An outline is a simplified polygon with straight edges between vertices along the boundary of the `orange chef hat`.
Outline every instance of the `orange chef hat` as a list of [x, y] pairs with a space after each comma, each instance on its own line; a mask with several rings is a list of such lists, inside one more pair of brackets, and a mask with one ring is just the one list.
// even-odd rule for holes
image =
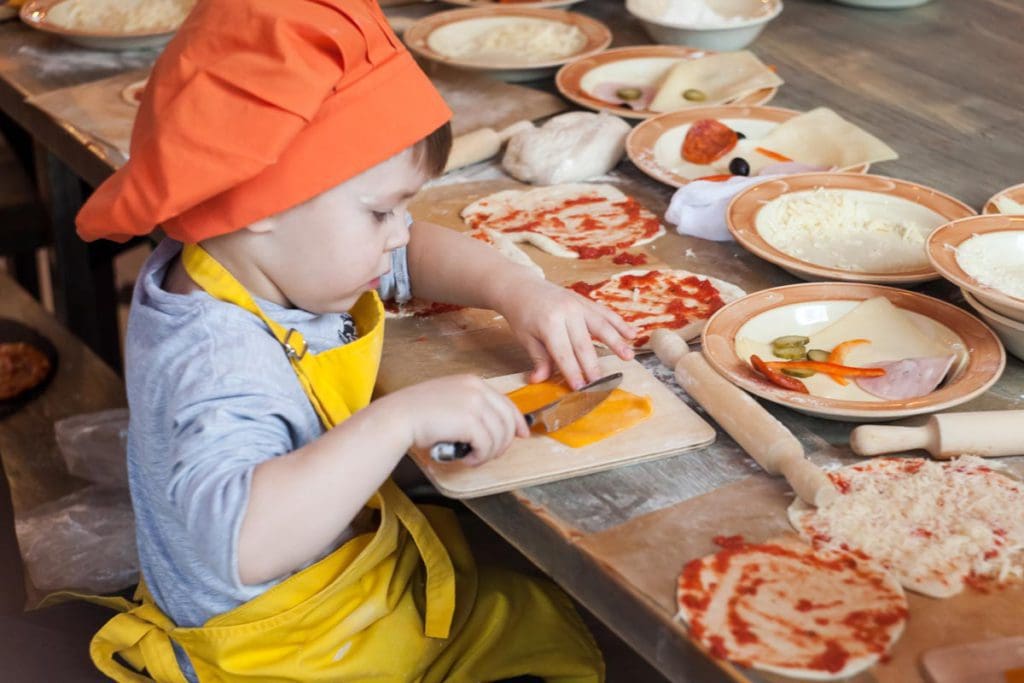
[[173, 238], [190, 243], [231, 232], [298, 204], [383, 161], [419, 141], [450, 118], [449, 108], [392, 31], [375, 0], [201, 0], [155, 64], [134, 124], [128, 162], [96, 190], [77, 216], [78, 233], [85, 240], [105, 238], [121, 241], [147, 233], [159, 225]]

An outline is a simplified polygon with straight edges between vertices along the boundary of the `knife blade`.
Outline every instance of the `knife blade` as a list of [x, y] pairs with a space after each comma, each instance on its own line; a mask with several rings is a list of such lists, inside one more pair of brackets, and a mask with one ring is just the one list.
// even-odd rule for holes
[[[577, 390], [564, 395], [554, 401], [524, 415], [528, 426], [532, 427], [539, 423], [547, 434], [573, 423], [588, 414], [607, 398], [621, 383], [622, 372], [605, 376]], [[433, 460], [440, 462], [448, 462], [464, 458], [471, 453], [471, 445], [463, 442], [439, 442], [431, 448], [430, 455]]]

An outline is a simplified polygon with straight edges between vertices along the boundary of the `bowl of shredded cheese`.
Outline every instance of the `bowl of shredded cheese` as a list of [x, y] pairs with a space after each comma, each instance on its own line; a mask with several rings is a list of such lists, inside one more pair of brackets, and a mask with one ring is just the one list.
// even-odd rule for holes
[[111, 50], [137, 49], [160, 47], [168, 41], [190, 12], [197, 0], [30, 0], [21, 7], [20, 16], [24, 23], [35, 29], [59, 35], [70, 42], [89, 48]]
[[648, 34], [658, 43], [679, 45], [721, 51], [739, 50], [753, 43], [769, 22], [782, 12], [783, 5], [781, 0], [626, 0], [626, 9], [643, 23]]
[[553, 74], [558, 67], [574, 59], [598, 53], [611, 42], [611, 32], [601, 23], [582, 14], [556, 10], [520, 8], [489, 8], [445, 11], [431, 15], [417, 22], [406, 30], [403, 37], [410, 50], [426, 59], [458, 68], [481, 71], [508, 81], [531, 80]]

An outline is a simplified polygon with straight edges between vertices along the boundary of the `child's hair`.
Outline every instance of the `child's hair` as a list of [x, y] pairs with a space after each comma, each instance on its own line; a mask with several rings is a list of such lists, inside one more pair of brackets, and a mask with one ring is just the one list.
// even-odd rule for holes
[[441, 175], [445, 168], [452, 144], [452, 133], [450, 121], [443, 124], [417, 143], [414, 147], [414, 159], [430, 177], [437, 177]]

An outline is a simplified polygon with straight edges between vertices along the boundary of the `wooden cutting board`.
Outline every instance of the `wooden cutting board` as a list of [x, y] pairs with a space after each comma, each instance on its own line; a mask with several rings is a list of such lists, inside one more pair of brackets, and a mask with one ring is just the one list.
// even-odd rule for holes
[[[715, 430], [636, 361], [625, 362], [611, 355], [600, 359], [604, 373], [623, 372], [622, 390], [651, 397], [654, 412], [646, 421], [594, 444], [580, 448], [571, 448], [542, 435], [534, 435], [527, 439], [518, 439], [503, 456], [476, 467], [458, 463], [436, 463], [423, 451], [412, 454], [416, 462], [439, 491], [450, 498], [472, 498], [568, 478], [701, 448], [715, 440]], [[522, 372], [490, 379], [490, 383], [501, 392], [507, 393], [524, 385], [527, 380]]]
[[926, 652], [922, 658], [922, 666], [930, 683], [1024, 683], [1024, 636], [989, 640], [939, 648]]

